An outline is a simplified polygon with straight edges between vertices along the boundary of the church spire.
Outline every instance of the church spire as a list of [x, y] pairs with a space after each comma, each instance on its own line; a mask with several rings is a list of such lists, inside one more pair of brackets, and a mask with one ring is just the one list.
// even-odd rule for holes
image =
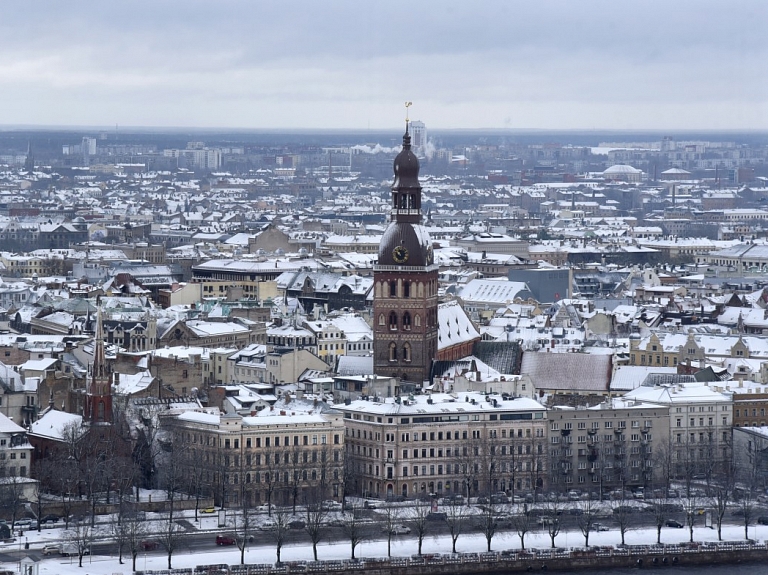
[[94, 353], [90, 379], [87, 391], [85, 407], [85, 419], [90, 423], [111, 423], [112, 416], [111, 375], [107, 365], [106, 359], [101, 305], [97, 299], [97, 314], [94, 344]]

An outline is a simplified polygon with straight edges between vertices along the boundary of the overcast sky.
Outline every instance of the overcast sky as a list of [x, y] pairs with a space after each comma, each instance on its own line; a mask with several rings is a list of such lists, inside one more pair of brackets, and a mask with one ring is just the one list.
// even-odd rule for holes
[[204, 0], [58, 1], [6, 0], [0, 13], [0, 125], [176, 126], [185, 127], [387, 129], [402, 125], [404, 100], [414, 101], [411, 116], [434, 128], [597, 129], [768, 129], [768, 0], [560, 0], [388, 1], [348, 0]]

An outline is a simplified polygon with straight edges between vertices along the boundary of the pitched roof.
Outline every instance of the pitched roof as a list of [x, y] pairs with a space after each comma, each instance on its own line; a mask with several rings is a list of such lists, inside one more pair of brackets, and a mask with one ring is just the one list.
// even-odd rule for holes
[[571, 391], [585, 391], [604, 392], [608, 391], [612, 370], [612, 356], [577, 353], [560, 353], [524, 352], [520, 373], [529, 375], [534, 385], [538, 390]]

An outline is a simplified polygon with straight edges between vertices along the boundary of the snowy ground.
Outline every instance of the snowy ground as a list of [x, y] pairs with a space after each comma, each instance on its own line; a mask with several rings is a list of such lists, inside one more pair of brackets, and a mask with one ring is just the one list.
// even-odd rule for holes
[[[38, 552], [47, 541], [61, 541], [63, 527], [26, 533], [13, 544], [0, 544], [0, 553], [22, 550], [25, 542], [30, 543], [30, 556], [43, 558], [39, 564], [39, 575], [66, 575], [73, 573], [92, 575], [113, 575], [132, 572], [129, 559], [124, 565], [119, 565], [116, 557], [97, 556], [84, 558], [82, 568], [77, 567], [77, 558], [66, 558], [59, 556], [44, 557]], [[236, 564], [240, 562], [239, 550], [234, 546], [200, 551], [173, 557], [173, 568], [193, 567], [197, 565], [221, 563]], [[349, 542], [343, 541], [327, 542], [319, 545], [319, 560], [348, 560], [350, 553]], [[137, 561], [137, 570], [159, 570], [167, 568], [167, 557], [160, 552], [141, 553]], [[275, 550], [272, 545], [248, 547], [245, 558], [246, 563], [275, 563]], [[313, 561], [311, 546], [307, 543], [285, 546], [282, 551], [282, 561]], [[472, 533], [460, 535], [457, 546], [458, 552], [482, 552], [487, 548], [482, 534]], [[412, 535], [393, 537], [392, 552], [393, 556], [409, 556], [417, 553], [417, 539]], [[386, 539], [361, 543], [355, 552], [358, 557], [387, 557]], [[450, 553], [451, 545], [449, 536], [426, 537], [422, 553]], [[493, 538], [493, 551], [520, 548], [520, 542], [514, 531], [504, 531]], [[632, 545], [652, 544], [656, 542], [656, 531], [651, 529], [628, 531], [625, 543]], [[563, 548], [583, 546], [584, 538], [579, 531], [563, 531], [556, 538], [556, 545]], [[590, 533], [590, 545], [614, 545], [620, 543], [620, 533], [613, 528], [610, 532]], [[690, 540], [688, 529], [665, 528], [662, 531], [662, 543], [676, 543]], [[526, 548], [550, 548], [550, 539], [546, 533], [539, 532], [526, 536]], [[744, 540], [744, 526], [727, 525], [723, 527], [723, 539], [729, 541]], [[698, 526], [694, 531], [694, 541], [717, 541], [717, 531]], [[749, 538], [758, 541], [768, 539], [768, 526], [756, 525], [749, 528]], [[201, 530], [216, 530], [217, 518], [205, 517], [200, 526]], [[0, 569], [18, 569], [17, 563], [0, 563]]]

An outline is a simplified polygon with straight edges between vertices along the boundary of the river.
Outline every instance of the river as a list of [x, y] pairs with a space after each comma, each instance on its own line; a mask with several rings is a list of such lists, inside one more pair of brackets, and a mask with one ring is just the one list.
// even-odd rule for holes
[[[596, 575], [637, 575], [642, 572], [646, 572], [663, 575], [733, 575], [734, 565], [730, 564], [722, 565], [698, 566], [677, 566], [639, 569], [635, 568], [603, 569], [597, 570], [552, 571], [558, 575], [582, 575], [589, 573]], [[755, 563], [753, 564], [739, 564], [737, 568], [738, 575], [766, 575], [766, 565], [762, 563]]]

